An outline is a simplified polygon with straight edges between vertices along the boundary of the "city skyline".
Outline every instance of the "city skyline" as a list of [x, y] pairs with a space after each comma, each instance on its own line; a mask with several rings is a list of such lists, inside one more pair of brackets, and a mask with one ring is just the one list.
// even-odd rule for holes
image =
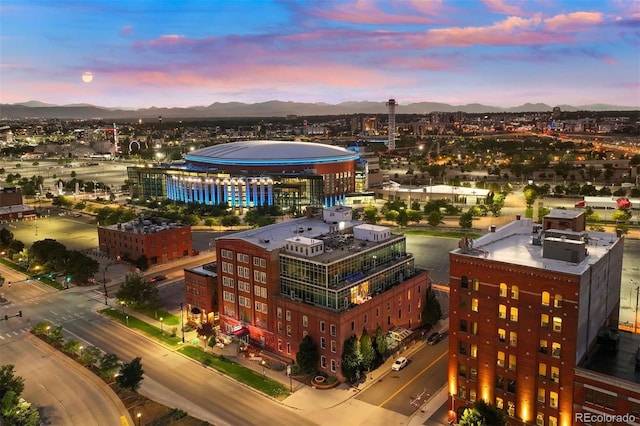
[[347, 101], [375, 101], [395, 97], [400, 105], [418, 102], [439, 102], [457, 105], [476, 103], [506, 108], [531, 103], [586, 105], [601, 103], [624, 106], [640, 106], [640, 3], [636, 1], [512, 1], [500, 0], [464, 1], [414, 0], [395, 2], [368, 0], [324, 2], [289, 1], [187, 2], [60, 1], [56, 3], [7, 0], [0, 7], [0, 92], [2, 103], [17, 103], [35, 100], [55, 104], [90, 104], [113, 108], [188, 107], [223, 102], [257, 103], [272, 100], [336, 104]]

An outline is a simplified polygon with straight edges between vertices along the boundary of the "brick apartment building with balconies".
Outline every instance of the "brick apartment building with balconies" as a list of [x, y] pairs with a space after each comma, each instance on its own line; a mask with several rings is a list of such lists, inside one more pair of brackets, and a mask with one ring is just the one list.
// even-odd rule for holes
[[220, 322], [222, 332], [232, 333], [255, 342], [286, 359], [294, 361], [300, 342], [309, 334], [320, 350], [320, 369], [343, 380], [340, 368], [343, 342], [353, 335], [360, 336], [364, 327], [372, 334], [379, 325], [386, 332], [398, 326], [413, 330], [420, 325], [421, 311], [429, 285], [427, 273], [416, 268], [412, 254], [406, 252], [406, 236], [392, 234], [389, 228], [352, 221], [351, 208], [339, 206], [322, 210], [318, 215], [309, 214], [305, 217], [233, 234], [216, 239], [220, 293]]

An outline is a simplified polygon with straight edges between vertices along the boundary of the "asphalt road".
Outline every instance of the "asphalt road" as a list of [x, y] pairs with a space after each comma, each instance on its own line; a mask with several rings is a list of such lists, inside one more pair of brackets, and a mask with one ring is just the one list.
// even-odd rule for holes
[[405, 368], [399, 371], [390, 371], [380, 378], [377, 383], [359, 394], [356, 398], [362, 401], [408, 416], [412, 415], [429, 397], [437, 392], [447, 380], [448, 344], [448, 337], [435, 345], [425, 345], [408, 358], [409, 362]]

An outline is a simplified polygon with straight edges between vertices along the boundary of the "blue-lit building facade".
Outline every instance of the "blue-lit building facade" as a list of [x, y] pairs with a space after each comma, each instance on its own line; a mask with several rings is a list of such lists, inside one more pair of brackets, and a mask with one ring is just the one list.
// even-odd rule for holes
[[144, 199], [167, 198], [171, 200], [215, 205], [225, 203], [234, 208], [246, 208], [258, 206], [279, 206], [286, 210], [298, 210], [305, 206], [326, 207], [344, 204], [346, 196], [356, 191], [356, 165], [360, 155], [336, 146], [305, 142], [261, 141], [246, 141], [213, 146], [194, 151], [186, 155], [184, 164], [166, 164], [147, 167], [129, 167], [128, 176], [132, 197]]

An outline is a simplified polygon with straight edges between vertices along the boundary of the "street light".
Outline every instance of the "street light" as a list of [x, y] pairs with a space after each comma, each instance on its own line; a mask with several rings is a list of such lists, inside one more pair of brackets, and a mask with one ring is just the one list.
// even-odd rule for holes
[[263, 360], [261, 364], [262, 364], [262, 367], [263, 377], [266, 377], [266, 371], [265, 367], [266, 361]]
[[161, 327], [161, 332], [163, 332], [163, 317], [161, 317], [159, 318]]
[[138, 426], [142, 425], [141, 424], [141, 421], [142, 413], [138, 412], [136, 416], [137, 418]]
[[120, 303], [122, 307], [122, 312], [123, 316], [125, 313], [125, 309], [124, 311], [125, 305], [125, 301], [120, 301]]

